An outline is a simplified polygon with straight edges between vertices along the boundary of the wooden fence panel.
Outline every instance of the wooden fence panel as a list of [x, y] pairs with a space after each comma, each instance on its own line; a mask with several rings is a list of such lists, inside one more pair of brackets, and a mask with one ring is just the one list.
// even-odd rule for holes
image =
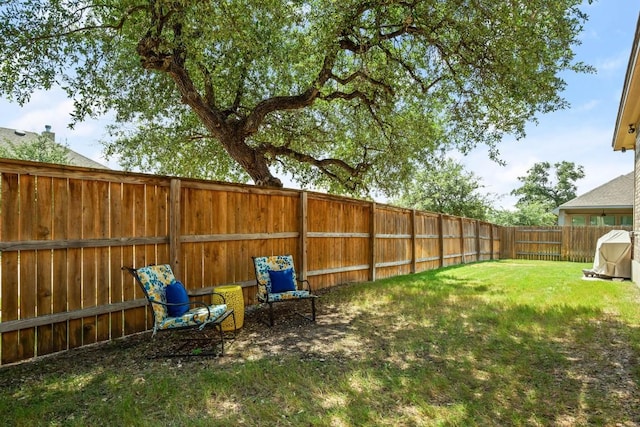
[[501, 257], [503, 241], [501, 240], [502, 238], [501, 227], [492, 224], [491, 229], [491, 235], [492, 243], [489, 245], [492, 249], [492, 259], [500, 259]]
[[[99, 230], [97, 229], [100, 217], [99, 206], [100, 195], [98, 186], [99, 182], [93, 181], [82, 181], [82, 197], [79, 208], [81, 216], [81, 239], [99, 238]], [[97, 254], [98, 248], [83, 248], [82, 253], [81, 308], [95, 307], [97, 302]], [[82, 336], [81, 345], [91, 344], [97, 342], [97, 320], [96, 316], [89, 316], [82, 319]]]
[[[182, 187], [181, 204], [182, 207], [181, 218], [183, 225], [181, 235], [187, 237], [207, 234], [211, 224], [210, 217], [210, 210], [204, 205], [206, 190]], [[202, 262], [203, 243], [201, 241], [193, 242], [183, 242], [181, 246], [183, 253], [182, 269], [179, 278], [189, 290], [201, 288], [203, 279]]]
[[500, 246], [499, 250], [500, 258], [507, 259], [555, 260], [579, 262], [593, 262], [598, 238], [614, 229], [619, 229], [631, 231], [631, 227], [620, 226], [612, 227], [593, 227], [589, 226], [573, 227], [564, 226], [538, 227], [503, 227], [500, 231], [500, 236], [498, 240]]
[[375, 213], [376, 223], [376, 278], [383, 278], [410, 273], [411, 269], [410, 263], [412, 258], [411, 249], [412, 218], [410, 210], [388, 207], [378, 206]]
[[[106, 306], [111, 302], [110, 297], [111, 289], [112, 285], [110, 271], [110, 247], [99, 247], [96, 251], [96, 306]], [[98, 196], [97, 201], [96, 235], [105, 240], [110, 238], [110, 216], [111, 212], [110, 187], [108, 182], [97, 181], [97, 192]], [[97, 314], [96, 325], [96, 340], [99, 342], [110, 340], [111, 336], [111, 313]]]
[[416, 271], [424, 271], [439, 268], [441, 264], [441, 249], [440, 245], [441, 241], [439, 227], [439, 215], [425, 212], [416, 212], [416, 227], [415, 231], [416, 239], [416, 250], [415, 257], [417, 265]]
[[[123, 231], [133, 238], [144, 237], [144, 196], [145, 188], [144, 184], [126, 184], [123, 189], [123, 211], [122, 219]], [[125, 311], [125, 334], [131, 334], [146, 330], [147, 326], [146, 316], [149, 314], [146, 307], [139, 307]], [[146, 259], [144, 246], [137, 245], [133, 245], [128, 248], [124, 248], [124, 260], [128, 262], [124, 265], [139, 267], [144, 266], [149, 264]], [[131, 277], [123, 288], [126, 301], [144, 298], [144, 293]]]
[[593, 262], [596, 250], [597, 242], [599, 238], [613, 229], [620, 229], [620, 227], [586, 227], [564, 227], [562, 235], [562, 259], [567, 261], [578, 262]]
[[[20, 208], [19, 197], [20, 191], [18, 174], [2, 174], [0, 193], [2, 197], [1, 233], [3, 241], [11, 242], [20, 240], [19, 220], [20, 216]], [[2, 254], [1, 285], [2, 294], [1, 299], [1, 321], [6, 322], [18, 319], [19, 307], [18, 291], [20, 283], [18, 279], [19, 253], [15, 252], [7, 252]], [[15, 362], [21, 360], [18, 351], [19, 331], [12, 331], [2, 334], [2, 355], [1, 360], [2, 364]]]
[[[36, 302], [38, 316], [52, 314], [52, 250], [43, 249], [37, 251]], [[36, 238], [40, 240], [50, 240], [51, 236], [53, 224], [52, 209], [52, 177], [38, 177], [37, 186], [36, 204], [37, 234]], [[53, 342], [53, 325], [44, 325], [36, 327], [36, 355], [50, 354], [54, 351]]]
[[[20, 252], [19, 267], [20, 276], [19, 281], [20, 296], [19, 296], [20, 318], [30, 318], [35, 316], [37, 311], [36, 302], [37, 285], [36, 281], [37, 251], [33, 250], [24, 250]], [[20, 207], [20, 238], [26, 240], [36, 240], [37, 234], [36, 230], [37, 226], [36, 207], [37, 196], [36, 176], [20, 175], [20, 195], [19, 199]], [[29, 358], [35, 356], [35, 328], [27, 328], [20, 330], [18, 354], [21, 359]], [[23, 212], [30, 212], [25, 216]]]
[[477, 222], [478, 221], [466, 218], [462, 218], [461, 222], [463, 230], [463, 256], [465, 264], [466, 263], [479, 261], [478, 235], [477, 234]]
[[[52, 271], [52, 310], [54, 314], [68, 312], [68, 252], [66, 248], [53, 250], [52, 259], [53, 268]], [[52, 225], [52, 240], [66, 240], [69, 236], [68, 231], [69, 223], [67, 219], [70, 204], [69, 195], [69, 186], [68, 179], [64, 178], [53, 178], [52, 192], [53, 204], [52, 208], [54, 221]], [[66, 350], [69, 344], [68, 339], [68, 321], [60, 321], [53, 323], [53, 336], [52, 351], [55, 352]]]
[[451, 217], [442, 215], [442, 237], [443, 243], [442, 266], [456, 265], [459, 264], [464, 263], [463, 250], [461, 239], [463, 238], [461, 222], [460, 218]]
[[367, 280], [370, 266], [370, 257], [369, 238], [371, 210], [370, 204], [356, 201], [343, 201], [328, 197], [316, 197], [308, 197], [307, 236], [306, 248], [307, 252], [307, 275], [313, 289], [318, 289], [331, 286], [336, 284]]
[[486, 223], [479, 223], [478, 226], [479, 255], [479, 261], [484, 261], [493, 259], [492, 236], [492, 224]]
[[524, 259], [539, 260], [561, 260], [562, 236], [562, 227], [550, 227], [542, 230], [540, 229], [525, 228], [519, 229], [516, 233], [516, 254], [524, 257]]
[[[110, 258], [109, 270], [110, 280], [110, 303], [116, 304], [125, 301], [124, 297], [125, 275], [121, 268], [126, 265], [130, 266], [124, 258], [124, 252], [122, 246], [111, 247], [109, 254]], [[123, 187], [122, 183], [109, 183], [109, 197], [110, 203], [109, 222], [110, 238], [121, 238], [125, 236], [123, 229], [122, 218], [122, 193]], [[110, 337], [113, 339], [122, 337], [124, 333], [124, 310], [119, 310], [114, 312], [110, 313]]]
[[[81, 310], [82, 306], [82, 274], [83, 248], [70, 248], [68, 251], [68, 268], [67, 311]], [[69, 200], [73, 209], [68, 209], [65, 217], [68, 223], [68, 239], [78, 240], [82, 238], [82, 226], [83, 190], [83, 181], [78, 179], [69, 179]], [[70, 349], [82, 346], [83, 328], [83, 323], [82, 319], [72, 319], [68, 321], [68, 348]]]

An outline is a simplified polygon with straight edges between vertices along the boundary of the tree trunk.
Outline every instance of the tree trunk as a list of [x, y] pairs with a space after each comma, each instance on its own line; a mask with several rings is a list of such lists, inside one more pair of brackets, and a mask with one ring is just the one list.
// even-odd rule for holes
[[182, 97], [182, 101], [190, 107], [209, 131], [214, 135], [227, 152], [249, 175], [257, 186], [274, 187], [283, 188], [282, 182], [271, 173], [268, 166], [269, 162], [265, 154], [249, 146], [245, 141], [250, 131], [246, 129], [247, 122], [242, 120], [234, 121], [226, 120], [220, 111], [211, 108], [200, 95], [194, 86], [185, 69], [174, 65], [173, 65], [168, 73], [176, 83]]
[[220, 142], [231, 157], [240, 164], [243, 169], [248, 173], [256, 185], [261, 186], [282, 188], [283, 184], [277, 177], [273, 176], [268, 166], [268, 161], [264, 154], [254, 149], [247, 145], [243, 137], [237, 137], [235, 138], [221, 138]]

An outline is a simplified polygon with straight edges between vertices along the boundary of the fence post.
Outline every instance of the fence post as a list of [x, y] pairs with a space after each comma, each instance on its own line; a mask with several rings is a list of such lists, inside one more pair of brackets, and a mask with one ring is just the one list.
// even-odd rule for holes
[[510, 259], [517, 259], [518, 254], [517, 241], [516, 243], [517, 237], [517, 227], [513, 226], [508, 228], [510, 231], [509, 235], [511, 243], [510, 255]]
[[466, 264], [465, 247], [464, 224], [462, 217], [459, 217], [460, 233], [459, 244], [460, 242], [461, 263], [462, 264]]
[[490, 235], [489, 234], [490, 241], [490, 260], [494, 260], [494, 225], [492, 224], [491, 223], [489, 229]]
[[480, 227], [479, 220], [475, 220], [475, 224], [476, 244], [476, 261], [481, 261], [481, 250], [480, 231]]
[[568, 226], [564, 226], [561, 230], [562, 230], [561, 235], [561, 242], [560, 261], [570, 261], [568, 255], [570, 252], [571, 238], [572, 234], [571, 229], [572, 227]]
[[411, 214], [411, 273], [416, 273], [417, 267], [417, 258], [416, 254], [417, 250], [416, 227], [417, 229], [416, 223], [417, 219], [416, 218], [416, 209], [412, 209]]
[[439, 238], [439, 263], [440, 263], [439, 267], [442, 268], [444, 265], [444, 235], [443, 231], [444, 227], [443, 215], [442, 214], [438, 214], [438, 218]]
[[370, 258], [369, 281], [376, 281], [376, 203], [371, 201], [370, 230]]
[[299, 274], [301, 280], [306, 280], [308, 268], [307, 261], [307, 248], [308, 242], [307, 238], [308, 228], [308, 194], [305, 190], [300, 193], [300, 205], [299, 230], [300, 251], [299, 255], [300, 263], [300, 270]]
[[182, 277], [180, 260], [181, 256], [181, 244], [180, 240], [181, 226], [181, 217], [180, 213], [181, 197], [181, 180], [173, 178], [170, 183], [169, 218], [169, 247], [170, 263], [176, 277]]

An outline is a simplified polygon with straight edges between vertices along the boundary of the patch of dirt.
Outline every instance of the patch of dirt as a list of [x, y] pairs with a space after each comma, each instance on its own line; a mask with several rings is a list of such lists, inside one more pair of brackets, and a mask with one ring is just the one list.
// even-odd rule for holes
[[[347, 353], [352, 355], [366, 351], [366, 345], [353, 326], [358, 313], [351, 310], [347, 313], [345, 305], [333, 305], [323, 297], [340, 287], [317, 292], [322, 298], [316, 302], [317, 314], [315, 323], [297, 314], [295, 310], [308, 315], [312, 312], [310, 301], [274, 303], [274, 327], [269, 327], [265, 322], [268, 318], [268, 306], [251, 306], [246, 309], [243, 326], [236, 334], [226, 333], [224, 357], [215, 357], [219, 350], [219, 334], [211, 328], [204, 331], [181, 331], [160, 332], [154, 337], [148, 332], [46, 356], [15, 364], [0, 367], [0, 387], [30, 378], [57, 372], [75, 372], [102, 366], [114, 366], [134, 372], [142, 369], [153, 363], [165, 363], [169, 360], [175, 363], [209, 363], [228, 364], [260, 359], [266, 357], [290, 357], [326, 359]], [[182, 346], [180, 353], [191, 353], [198, 356], [165, 357], [167, 353], [176, 352]], [[207, 334], [207, 340], [189, 341], [184, 338], [202, 338], [203, 332]], [[211, 342], [216, 344], [212, 349]]]

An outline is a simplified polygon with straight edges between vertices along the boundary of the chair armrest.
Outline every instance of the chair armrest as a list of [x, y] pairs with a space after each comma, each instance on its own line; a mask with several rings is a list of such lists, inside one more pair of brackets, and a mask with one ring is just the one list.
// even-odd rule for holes
[[299, 283], [297, 284], [302, 284], [302, 286], [298, 286], [298, 289], [301, 290], [307, 290], [311, 293], [311, 289], [309, 281], [305, 279], [304, 280], [298, 279], [295, 280]]
[[212, 291], [201, 293], [190, 293], [188, 289], [187, 292], [189, 297], [196, 297], [200, 298], [204, 296], [218, 296], [223, 301], [219, 304], [226, 304], [226, 300], [224, 296], [218, 292]]

